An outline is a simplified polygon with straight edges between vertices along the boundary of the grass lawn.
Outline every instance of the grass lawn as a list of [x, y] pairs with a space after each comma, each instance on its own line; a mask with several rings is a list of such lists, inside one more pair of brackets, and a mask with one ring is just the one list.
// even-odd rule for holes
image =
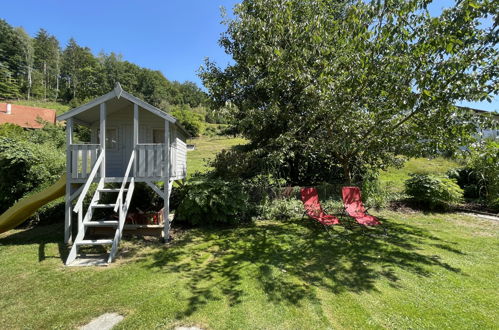
[[106, 312], [120, 312], [126, 318], [117, 328], [171, 328], [178, 325], [195, 325], [215, 329], [253, 328], [258, 329], [392, 328], [397, 329], [421, 328], [444, 329], [468, 328], [487, 329], [498, 328], [499, 290], [498, 273], [499, 223], [455, 214], [403, 214], [385, 211], [378, 213], [388, 228], [390, 236], [386, 238], [350, 234], [350, 244], [339, 238], [331, 239], [322, 228], [314, 226], [309, 220], [273, 221], [260, 221], [251, 226], [225, 230], [195, 229], [177, 233], [173, 242], [167, 247], [155, 242], [123, 241], [119, 260], [110, 266], [101, 268], [65, 268], [62, 261], [68, 251], [62, 242], [63, 233], [61, 224], [41, 226], [28, 230], [17, 230], [0, 235], [0, 280], [1, 284], [0, 321], [2, 328], [70, 328], [81, 325]]
[[225, 136], [216, 136], [212, 137], [202, 136], [201, 137], [189, 140], [188, 144], [194, 144], [196, 149], [188, 152], [187, 162], [188, 174], [190, 176], [196, 172], [205, 172], [211, 167], [208, 167], [207, 162], [209, 159], [213, 159], [216, 154], [217, 153], [224, 149], [228, 149], [233, 146], [241, 144], [245, 144], [247, 140], [240, 138], [233, 138]]
[[380, 183], [392, 192], [399, 193], [404, 190], [404, 181], [410, 178], [409, 173], [418, 173], [437, 174], [445, 175], [449, 169], [459, 167], [459, 164], [455, 161], [440, 157], [432, 159], [422, 158], [409, 159], [401, 169], [394, 168], [390, 168], [386, 171], [380, 171]]
[[[214, 329], [252, 329], [403, 328], [450, 329], [463, 328], [498, 329], [499, 290], [498, 273], [499, 222], [455, 214], [402, 213], [382, 211], [374, 212], [388, 227], [389, 237], [364, 236], [357, 233], [348, 234], [349, 242], [338, 237], [331, 239], [325, 231], [308, 220], [260, 221], [245, 227], [229, 229], [204, 229], [176, 230], [173, 241], [166, 246], [154, 240], [129, 239], [122, 242], [117, 262], [107, 267], [97, 268], [67, 268], [63, 264], [69, 249], [62, 242], [63, 232], [62, 223], [0, 234], [0, 320], [1, 328], [75, 328], [106, 312], [119, 312], [126, 318], [117, 328], [128, 329], [170, 328], [193, 325]], [[382, 182], [400, 192], [409, 172], [443, 173], [456, 164], [443, 159], [432, 160], [416, 159], [410, 161], [401, 169], [391, 169], [381, 175]], [[212, 158], [215, 152], [246, 141], [223, 137], [204, 137], [190, 141], [197, 149], [188, 153], [189, 173], [208, 170], [205, 159]]]
[[8, 101], [13, 104], [17, 104], [22, 105], [37, 107], [52, 109], [56, 110], [57, 115], [63, 114], [64, 113], [71, 109], [70, 108], [69, 106], [58, 102], [49, 101], [35, 100], [15, 100], [13, 101]]

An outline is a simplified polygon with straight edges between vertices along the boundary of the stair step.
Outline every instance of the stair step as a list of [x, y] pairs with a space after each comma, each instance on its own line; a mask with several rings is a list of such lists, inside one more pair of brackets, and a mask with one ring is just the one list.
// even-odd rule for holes
[[[99, 192], [119, 192], [120, 190], [120, 188], [102, 188], [104, 189], [99, 189]], [[125, 192], [129, 190], [128, 189], [124, 189]]]
[[90, 206], [93, 208], [113, 208], [117, 205], [115, 204], [95, 204]]
[[107, 254], [105, 255], [92, 256], [82, 255], [78, 255], [76, 259], [67, 266], [69, 266], [73, 267], [90, 266], [107, 266], [108, 264], [108, 258]]
[[83, 222], [84, 226], [89, 227], [103, 227], [116, 226], [118, 225], [118, 221], [116, 220], [98, 220], [100, 221], [95, 221]]
[[113, 243], [113, 239], [96, 239], [94, 240], [84, 240], [76, 242], [74, 243], [77, 245], [100, 245], [111, 244]]

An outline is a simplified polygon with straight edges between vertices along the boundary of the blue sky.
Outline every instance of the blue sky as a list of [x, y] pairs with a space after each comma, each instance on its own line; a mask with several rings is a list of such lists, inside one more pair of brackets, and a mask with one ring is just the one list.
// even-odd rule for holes
[[[220, 6], [226, 7], [229, 14], [238, 0], [184, 0], [180, 1], [166, 0], [93, 0], [75, 1], [53, 0], [0, 0], [0, 16], [13, 26], [21, 26], [33, 37], [41, 27], [56, 36], [63, 47], [72, 36], [80, 45], [89, 47], [96, 54], [102, 51], [108, 53], [113, 52], [122, 54], [124, 59], [150, 69], [159, 70], [170, 80], [193, 81], [201, 85], [196, 73], [206, 57], [216, 61], [220, 66], [224, 66], [230, 62], [230, 58], [218, 45], [218, 39], [225, 28], [221, 23]], [[499, 100], [497, 96], [493, 103], [484, 102], [474, 103], [463, 102], [462, 105], [470, 106], [481, 109], [499, 111]], [[436, 0], [431, 8], [433, 15], [453, 2], [450, 0]]]

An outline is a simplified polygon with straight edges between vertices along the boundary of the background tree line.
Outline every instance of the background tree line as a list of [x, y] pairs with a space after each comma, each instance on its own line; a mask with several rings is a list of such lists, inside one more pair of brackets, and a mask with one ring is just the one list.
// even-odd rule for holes
[[110, 91], [118, 81], [127, 91], [155, 106], [181, 115], [184, 125], [190, 127], [192, 135], [198, 135], [204, 121], [221, 123], [225, 120], [219, 116], [214, 116], [207, 108], [207, 95], [194, 83], [188, 81], [183, 83], [167, 80], [160, 71], [147, 69], [124, 60], [121, 55], [113, 53], [108, 54], [101, 52], [95, 57], [90, 48], [81, 46], [72, 38], [65, 47], [61, 47], [59, 40], [41, 28], [34, 37], [29, 36], [22, 27], [13, 27], [0, 18], [0, 99], [32, 99], [56, 101], [68, 104], [73, 107]]

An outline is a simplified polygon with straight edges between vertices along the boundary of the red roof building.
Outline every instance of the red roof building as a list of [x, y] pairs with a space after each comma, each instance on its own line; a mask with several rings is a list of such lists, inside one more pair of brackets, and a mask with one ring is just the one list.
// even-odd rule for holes
[[11, 104], [5, 103], [0, 103], [0, 124], [9, 123], [15, 124], [25, 128], [42, 128], [43, 124], [39, 121], [45, 121], [55, 125], [56, 119], [56, 111], [52, 109], [48, 109], [28, 106]]

